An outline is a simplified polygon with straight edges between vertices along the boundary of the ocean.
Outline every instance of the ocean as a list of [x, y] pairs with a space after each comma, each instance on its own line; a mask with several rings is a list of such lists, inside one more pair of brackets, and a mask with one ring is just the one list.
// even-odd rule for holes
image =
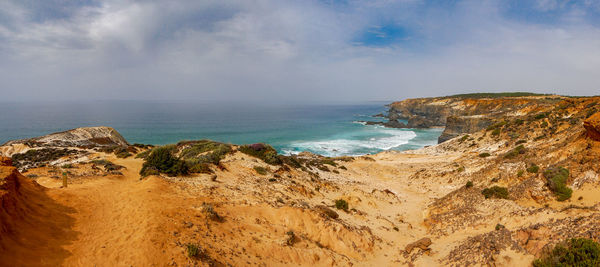
[[0, 105], [0, 144], [9, 140], [33, 137], [84, 126], [109, 126], [115, 128], [131, 143], [139, 143], [161, 145], [186, 140], [208, 139], [235, 144], [245, 144], [261, 142], [270, 144], [283, 154], [291, 154], [306, 151], [328, 156], [359, 155], [375, 153], [386, 150], [407, 150], [435, 144], [443, 129], [392, 129], [379, 126], [364, 125], [358, 122], [362, 120], [379, 120], [371, 116], [386, 111], [385, 102], [375, 102], [354, 104], [265, 106], [255, 105], [227, 104], [161, 103], [133, 101], [102, 101], [83, 103], [66, 102], [62, 103], [5, 103]]

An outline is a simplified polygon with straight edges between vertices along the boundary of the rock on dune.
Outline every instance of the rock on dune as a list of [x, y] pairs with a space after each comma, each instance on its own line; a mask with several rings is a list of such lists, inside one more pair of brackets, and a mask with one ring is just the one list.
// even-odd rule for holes
[[130, 144], [113, 128], [102, 126], [98, 127], [84, 127], [56, 133], [34, 138], [17, 140], [7, 142], [2, 146], [11, 146], [21, 144], [26, 144], [30, 146], [41, 147], [92, 147], [105, 146], [109, 147], [114, 146], [126, 146]]
[[600, 141], [600, 112], [598, 112], [593, 115], [584, 121], [584, 127], [586, 131], [587, 136], [595, 140]]

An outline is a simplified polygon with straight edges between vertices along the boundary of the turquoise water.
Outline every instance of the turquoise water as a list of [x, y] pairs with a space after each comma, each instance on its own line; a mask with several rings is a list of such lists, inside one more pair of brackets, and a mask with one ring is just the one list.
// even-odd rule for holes
[[230, 104], [156, 103], [128, 101], [107, 101], [90, 103], [9, 103], [0, 105], [0, 144], [10, 140], [37, 136], [84, 126], [112, 126], [118, 131], [131, 143], [142, 143], [159, 145], [173, 143], [183, 140], [208, 139], [235, 144], [263, 142], [271, 144], [281, 153], [287, 154], [305, 151], [331, 156], [369, 154], [391, 149], [398, 150], [413, 149], [435, 144], [442, 129], [390, 129], [377, 126], [367, 126], [356, 122], [360, 120], [376, 120], [371, 115], [384, 112], [386, 103], [372, 103], [345, 105], [315, 105], [269, 106]]

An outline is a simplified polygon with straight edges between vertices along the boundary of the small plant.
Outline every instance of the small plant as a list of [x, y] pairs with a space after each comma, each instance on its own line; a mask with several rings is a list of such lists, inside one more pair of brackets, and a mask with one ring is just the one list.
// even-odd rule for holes
[[497, 231], [503, 229], [505, 229], [505, 226], [501, 224], [497, 224], [495, 227], [496, 232]]
[[466, 169], [465, 168], [464, 166], [460, 166], [457, 170], [457, 172], [462, 172]]
[[267, 170], [263, 167], [259, 166], [255, 166], [253, 167], [256, 172], [261, 175], [265, 175], [267, 174]]
[[508, 191], [507, 188], [498, 186], [492, 186], [494, 187], [483, 189], [482, 193], [486, 199], [491, 198], [508, 199], [509, 197]]
[[545, 128], [548, 127], [548, 123], [545, 121], [543, 121], [540, 125], [541, 128]]
[[288, 239], [287, 237], [286, 244], [289, 246], [293, 246], [295, 242], [296, 244], [297, 239], [295, 233], [292, 231], [288, 231], [286, 234], [288, 235]]
[[560, 243], [555, 246], [552, 251], [551, 251], [541, 258], [533, 261], [532, 265], [535, 267], [571, 266], [600, 266], [600, 244], [589, 239], [581, 238], [574, 238]]
[[569, 176], [569, 170], [562, 167], [556, 168], [549, 168], [545, 170], [543, 175], [547, 180], [549, 189], [557, 196], [557, 201], [564, 201], [570, 198], [572, 194], [572, 189], [566, 186], [567, 181]]
[[224, 220], [224, 218], [217, 213], [214, 209], [213, 205], [204, 203], [203, 202], [202, 207], [204, 212], [207, 216], [210, 219], [214, 221], [221, 222], [225, 221]]
[[479, 157], [484, 158], [491, 156], [491, 154], [486, 152], [482, 153], [481, 154], [480, 152]]
[[504, 157], [504, 158], [511, 159], [516, 157], [520, 155], [520, 154], [524, 154], [526, 151], [525, 147], [521, 144], [522, 145], [519, 145], [505, 154]]
[[472, 181], [468, 181], [465, 186], [466, 188], [470, 188], [473, 187], [473, 182]]
[[337, 199], [339, 200], [335, 200], [335, 206], [338, 210], [339, 209], [346, 211], [348, 210], [348, 205], [347, 201], [346, 201], [342, 199]]
[[461, 143], [467, 140], [470, 136], [468, 134], [463, 136], [459, 139], [459, 143], [460, 141]]
[[122, 151], [124, 152], [120, 152], [116, 154], [115, 154], [117, 158], [127, 158], [131, 156], [132, 156], [132, 154], [126, 151]]
[[196, 258], [199, 254], [199, 250], [200, 250], [198, 245], [190, 243], [189, 242], [186, 246], [187, 250], [187, 256], [190, 258]]
[[71, 164], [65, 164], [61, 166], [62, 168], [67, 169], [73, 168], [73, 165]]
[[494, 129], [491, 134], [493, 136], [498, 136], [501, 132], [502, 131], [498, 128], [496, 129]]
[[527, 168], [527, 172], [532, 173], [537, 173], [539, 170], [539, 166], [538, 166], [534, 164], [532, 165], [531, 166]]
[[519, 140], [514, 144], [518, 145], [528, 142], [525, 140], [521, 140], [523, 139]]
[[523, 170], [519, 170], [517, 173], [517, 177], [522, 177], [525, 171]]

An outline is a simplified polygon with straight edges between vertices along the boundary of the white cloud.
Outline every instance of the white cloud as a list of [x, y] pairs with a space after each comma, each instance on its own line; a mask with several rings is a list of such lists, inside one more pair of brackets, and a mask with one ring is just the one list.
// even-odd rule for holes
[[[1, 93], [6, 100], [43, 99], [152, 99], [285, 101], [386, 100], [427, 95], [443, 95], [468, 91], [496, 91], [523, 90], [572, 94], [597, 94], [598, 79], [596, 73], [600, 66], [600, 30], [582, 20], [562, 25], [531, 24], [506, 18], [497, 2], [463, 1], [451, 13], [436, 7], [423, 9], [421, 1], [399, 1], [355, 2], [343, 7], [311, 1], [291, 2], [262, 0], [251, 3], [247, 1], [143, 1], [105, 1], [101, 6], [86, 6], [75, 9], [68, 18], [40, 21], [33, 20], [26, 8], [3, 2], [0, 10], [10, 10], [11, 16], [0, 22], [0, 65]], [[384, 47], [357, 46], [355, 41], [357, 34], [382, 24], [382, 19], [405, 24], [415, 36], [405, 43]], [[555, 8], [551, 2], [541, 2], [544, 8]]]

